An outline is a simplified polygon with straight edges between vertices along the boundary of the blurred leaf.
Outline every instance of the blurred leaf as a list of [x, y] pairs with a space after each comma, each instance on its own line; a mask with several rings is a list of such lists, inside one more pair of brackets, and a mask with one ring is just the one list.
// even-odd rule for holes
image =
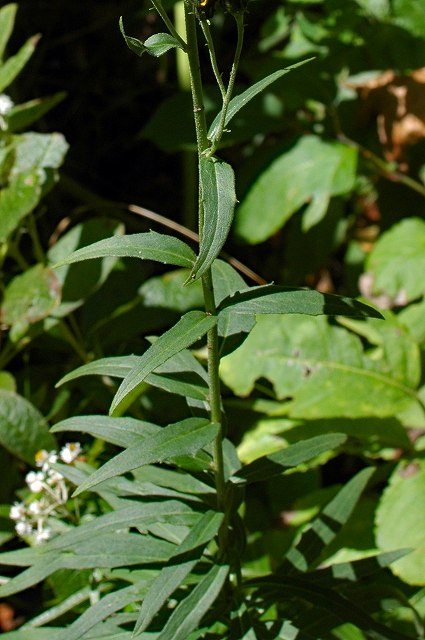
[[172, 613], [165, 626], [158, 636], [157, 640], [187, 640], [189, 634], [198, 627], [200, 622], [220, 593], [229, 572], [229, 567], [225, 565], [216, 565], [211, 568], [209, 572], [205, 575], [188, 596], [180, 602]]
[[28, 463], [33, 465], [36, 452], [41, 449], [51, 450], [56, 448], [55, 438], [49, 434], [48, 426], [43, 416], [34, 406], [21, 396], [11, 391], [0, 389], [0, 444], [14, 455]]
[[202, 555], [204, 547], [212, 540], [217, 533], [223, 519], [223, 514], [207, 511], [193, 527], [170, 559], [167, 566], [163, 568], [158, 576], [150, 586], [149, 591], [143, 600], [138, 619], [134, 629], [134, 635], [138, 636], [147, 628], [156, 614], [180, 585], [196, 564]]
[[147, 376], [173, 356], [194, 343], [216, 324], [217, 318], [200, 311], [191, 311], [186, 314], [170, 329], [161, 335], [147, 350], [133, 369], [127, 374], [114, 397], [110, 409], [110, 415], [116, 415], [123, 411], [134, 401], [138, 394], [140, 386]]
[[217, 436], [218, 426], [210, 423], [206, 419], [190, 418], [166, 427], [159, 433], [120, 453], [105, 464], [82, 483], [75, 492], [76, 495], [105, 480], [122, 474], [147, 464], [164, 461], [173, 457], [195, 453], [211, 442]]
[[420, 37], [425, 38], [425, 7], [421, 1], [422, 0], [394, 0], [392, 4], [392, 11], [395, 17], [395, 22], [404, 28], [412, 34]]
[[57, 133], [49, 134], [27, 133], [13, 136], [15, 156], [15, 161], [10, 172], [8, 183], [0, 192], [0, 242], [4, 242], [12, 232], [16, 230], [25, 216], [36, 207], [41, 197], [52, 185], [55, 174], [54, 170], [60, 166], [69, 147], [62, 135]]
[[0, 389], [11, 392], [16, 392], [16, 381], [13, 375], [9, 371], [0, 370]]
[[302, 288], [284, 287], [273, 285], [266, 285], [258, 287], [253, 287], [244, 291], [240, 291], [222, 301], [220, 305], [220, 315], [233, 314], [239, 315], [272, 314], [284, 314], [329, 315], [344, 315], [363, 318], [367, 317], [384, 318], [377, 310], [354, 299]]
[[419, 585], [425, 585], [425, 465], [420, 461], [413, 460], [400, 463], [391, 477], [389, 486], [385, 490], [379, 504], [376, 515], [376, 538], [378, 547], [384, 551], [409, 547], [412, 552], [393, 564], [392, 571], [408, 584]]
[[10, 3], [3, 6], [0, 10], [0, 65], [4, 57], [6, 46], [13, 31], [15, 21], [16, 13], [18, 6], [16, 3]]
[[203, 226], [200, 243], [199, 254], [193, 266], [189, 282], [199, 279], [211, 266], [223, 247], [231, 227], [236, 200], [233, 168], [228, 164], [215, 158], [200, 158], [200, 172], [201, 194], [204, 209], [203, 216]]
[[67, 257], [60, 260], [55, 267], [82, 261], [106, 257], [130, 257], [160, 262], [164, 264], [173, 264], [178, 266], [191, 267], [195, 258], [193, 251], [182, 241], [173, 237], [151, 231], [150, 232], [130, 235], [118, 236], [99, 241], [75, 251]]
[[366, 262], [365, 270], [373, 276], [373, 295], [384, 294], [390, 298], [394, 299], [402, 294], [404, 305], [425, 293], [425, 283], [422, 277], [425, 267], [425, 221], [418, 218], [408, 218], [396, 224], [379, 238]]
[[397, 362], [388, 362], [384, 352], [373, 353], [370, 358], [363, 352], [360, 340], [351, 333], [329, 325], [324, 317], [313, 318], [306, 316], [287, 315], [283, 316], [257, 316], [257, 323], [244, 343], [238, 350], [222, 359], [220, 372], [223, 380], [237, 395], [246, 396], [253, 390], [256, 380], [263, 377], [273, 384], [277, 399], [286, 399], [286, 415], [295, 418], [312, 419], [338, 417], [358, 418], [375, 416], [382, 417], [395, 415], [414, 402], [420, 409], [419, 399], [410, 379], [410, 368], [402, 358], [397, 358]]
[[20, 73], [34, 52], [40, 37], [39, 35], [30, 37], [27, 41], [14, 56], [9, 57], [0, 67], [0, 92], [3, 92], [15, 79]]
[[285, 472], [313, 459], [322, 453], [336, 448], [346, 441], [346, 435], [335, 433], [329, 434], [321, 435], [302, 442], [298, 442], [284, 449], [263, 457], [258, 458], [238, 471], [232, 479], [233, 482], [238, 483], [242, 481], [249, 483], [254, 482], [263, 481]]
[[7, 120], [9, 131], [16, 132], [22, 130], [35, 122], [59, 103], [67, 96], [64, 92], [59, 92], [55, 94], [44, 98], [36, 99], [30, 101], [22, 104], [16, 105], [7, 113]]
[[326, 213], [331, 197], [348, 193], [353, 189], [356, 173], [357, 152], [352, 148], [340, 143], [325, 142], [314, 136], [302, 136], [293, 148], [276, 159], [264, 170], [253, 184], [237, 210], [235, 222], [235, 231], [237, 235], [252, 244], [264, 241], [281, 228], [290, 217], [304, 205], [308, 204], [303, 214], [303, 229], [306, 231], [320, 221]]
[[8, 326], [19, 325], [20, 333], [19, 338], [23, 335], [28, 325], [47, 317], [60, 302], [61, 292], [61, 287], [55, 272], [39, 264], [30, 268], [22, 274], [13, 278], [5, 289], [3, 300], [0, 309], [0, 318], [2, 323]]

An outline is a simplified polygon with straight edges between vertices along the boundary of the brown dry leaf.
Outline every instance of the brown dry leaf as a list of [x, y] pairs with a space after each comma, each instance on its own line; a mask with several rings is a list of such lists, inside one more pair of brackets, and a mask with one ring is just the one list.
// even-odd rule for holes
[[384, 148], [384, 153], [387, 160], [400, 162], [404, 162], [404, 147], [414, 144], [425, 137], [425, 66], [407, 75], [397, 75], [391, 70], [385, 72], [366, 82], [348, 82], [346, 86], [356, 89], [364, 102], [364, 111], [366, 116], [375, 116], [377, 120], [377, 126], [379, 139]]

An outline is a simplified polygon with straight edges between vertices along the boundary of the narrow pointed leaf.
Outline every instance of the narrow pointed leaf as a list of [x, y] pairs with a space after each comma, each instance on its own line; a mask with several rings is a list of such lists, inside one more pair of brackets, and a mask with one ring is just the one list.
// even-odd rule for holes
[[13, 31], [15, 21], [16, 13], [18, 6], [16, 3], [12, 3], [4, 5], [0, 12], [0, 64], [4, 56], [6, 46]]
[[251, 463], [243, 467], [232, 478], [232, 482], [237, 483], [244, 482], [248, 483], [262, 481], [283, 473], [287, 470], [298, 466], [313, 459], [320, 454], [333, 449], [339, 446], [345, 442], [347, 438], [345, 434], [334, 433], [317, 436], [304, 441], [298, 442], [284, 449], [263, 457], [258, 458]]
[[[230, 102], [226, 116], [225, 125], [226, 126], [239, 110], [245, 106], [246, 104], [274, 82], [288, 73], [292, 70], [314, 59], [313, 57], [277, 71], [264, 78], [253, 85], [239, 95], [234, 97]], [[209, 129], [208, 134], [208, 138], [213, 141], [218, 132], [221, 113], [219, 113], [214, 120]]]
[[86, 416], [75, 416], [64, 420], [56, 424], [51, 428], [51, 432], [80, 432], [89, 434], [121, 447], [130, 447], [157, 433], [162, 432], [163, 428], [155, 424], [131, 418], [114, 418], [109, 416], [97, 415], [90, 415]]
[[350, 298], [302, 288], [287, 287], [272, 285], [254, 287], [237, 293], [223, 300], [220, 306], [220, 319], [226, 315], [283, 314], [324, 315], [342, 315], [361, 318], [371, 317], [383, 319], [381, 314], [371, 306]]
[[[73, 624], [63, 630], [59, 640], [78, 640], [84, 637], [87, 632], [100, 622], [108, 618], [117, 611], [140, 600], [147, 588], [147, 582], [144, 581], [115, 591], [103, 597], [82, 614]], [[105, 636], [103, 640], [110, 640], [110, 636]]]
[[197, 522], [169, 560], [168, 566], [164, 567], [159, 575], [151, 585], [143, 601], [140, 612], [134, 631], [135, 636], [140, 635], [149, 625], [156, 614], [180, 585], [196, 564], [202, 555], [204, 547], [212, 540], [217, 533], [223, 519], [223, 514], [209, 511]]
[[152, 231], [145, 233], [111, 237], [94, 243], [86, 247], [79, 249], [66, 258], [55, 265], [55, 267], [91, 259], [107, 257], [130, 257], [153, 261], [185, 267], [192, 267], [195, 259], [195, 255], [190, 247], [177, 238]]
[[144, 43], [147, 53], [155, 57], [158, 57], [162, 55], [172, 48], [182, 48], [178, 40], [170, 34], [164, 33], [156, 33], [147, 39]]
[[295, 571], [305, 571], [314, 565], [318, 561], [323, 550], [330, 544], [352, 513], [374, 470], [373, 468], [366, 468], [360, 472], [346, 484], [313, 521], [311, 525], [302, 535], [301, 539], [293, 546], [289, 550], [283, 562], [279, 567], [279, 571], [286, 575], [291, 574]]
[[232, 222], [236, 201], [234, 171], [230, 165], [216, 158], [203, 158], [200, 162], [200, 176], [202, 197], [204, 205], [204, 220], [199, 254], [193, 267], [189, 281], [197, 280], [212, 264], [221, 251], [229, 233]]
[[157, 434], [137, 445], [125, 450], [110, 460], [98, 470], [86, 479], [78, 488], [75, 493], [76, 495], [103, 481], [125, 473], [144, 465], [163, 461], [175, 456], [192, 454], [208, 444], [216, 437], [218, 430], [218, 425], [210, 423], [204, 419], [190, 418], [166, 427]]
[[282, 597], [286, 599], [291, 596], [302, 598], [314, 606], [329, 612], [339, 618], [343, 624], [349, 622], [367, 633], [370, 640], [412, 640], [411, 636], [407, 636], [377, 622], [350, 599], [331, 589], [324, 588], [310, 582], [305, 578], [294, 576], [289, 577], [281, 576], [272, 576], [262, 579], [250, 581], [247, 584], [260, 586], [259, 592], [270, 602], [280, 601]]
[[40, 38], [38, 34], [28, 39], [27, 41], [15, 55], [7, 59], [5, 63], [0, 68], [0, 92], [2, 92], [12, 83], [22, 70], [32, 55]]
[[229, 572], [229, 567], [216, 565], [204, 577], [193, 590], [176, 608], [171, 615], [167, 623], [162, 631], [156, 640], [187, 640], [189, 634], [198, 627], [200, 622], [220, 593]]
[[60, 379], [56, 386], [58, 387], [65, 383], [69, 382], [80, 377], [88, 375], [96, 375], [125, 378], [128, 374], [140, 360], [140, 356], [129, 355], [127, 356], [121, 356], [102, 358], [86, 364], [73, 370]]
[[173, 327], [158, 338], [140, 358], [139, 362], [128, 374], [124, 379], [113, 400], [110, 410], [110, 415], [117, 415], [123, 412], [137, 397], [139, 387], [150, 373], [173, 356], [194, 343], [216, 324], [217, 318], [200, 311], [190, 311], [181, 318]]

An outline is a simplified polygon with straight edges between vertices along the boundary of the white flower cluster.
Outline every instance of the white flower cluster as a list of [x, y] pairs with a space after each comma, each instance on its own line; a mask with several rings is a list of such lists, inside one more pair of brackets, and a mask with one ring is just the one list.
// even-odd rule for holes
[[26, 476], [25, 480], [32, 494], [39, 494], [25, 502], [15, 502], [10, 509], [10, 518], [15, 521], [15, 529], [18, 535], [26, 539], [31, 543], [41, 543], [51, 538], [53, 533], [48, 524], [48, 520], [51, 516], [58, 515], [58, 510], [68, 501], [68, 488], [64, 477], [50, 466], [59, 461], [69, 464], [73, 463], [82, 451], [80, 443], [74, 442], [65, 445], [59, 452], [42, 450], [38, 451], [35, 457], [36, 466], [41, 470], [37, 471], [30, 471]]

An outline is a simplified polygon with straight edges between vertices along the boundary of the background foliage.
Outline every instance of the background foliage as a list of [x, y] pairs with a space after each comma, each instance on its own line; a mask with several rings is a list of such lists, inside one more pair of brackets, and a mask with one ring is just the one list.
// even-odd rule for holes
[[[279, 79], [235, 117], [219, 155], [235, 168], [238, 208], [227, 250], [268, 281], [287, 286], [308, 286], [325, 292], [364, 297], [382, 310], [386, 320], [263, 315], [240, 347], [231, 331], [222, 345], [221, 374], [231, 439], [243, 464], [275, 453], [299, 441], [324, 434], [344, 434], [348, 437], [288, 474], [252, 486], [242, 516], [248, 531], [244, 568], [254, 579], [281, 565], [307, 524], [317, 525], [319, 509], [332, 505], [339, 488], [366, 466], [374, 468], [365, 492], [366, 476], [359, 480], [341, 530], [313, 555], [310, 569], [365, 559], [372, 554], [409, 548], [413, 551], [399, 559], [388, 557], [372, 591], [368, 582], [343, 586], [351, 598], [405, 637], [423, 637], [425, 558], [423, 358], [425, 337], [423, 268], [425, 241], [424, 87], [425, 11], [420, 0], [279, 1], [264, 3], [254, 0], [249, 5], [245, 51], [238, 79], [238, 93], [268, 74], [314, 56], [313, 60]], [[152, 339], [171, 327], [182, 314], [203, 308], [201, 286], [182, 287], [190, 272], [183, 263], [177, 270], [120, 257], [50, 268], [78, 248], [111, 236], [163, 228], [127, 208], [131, 202], [192, 228], [196, 189], [191, 175], [195, 142], [189, 96], [177, 71], [172, 50], [160, 59], [134, 56], [125, 46], [117, 26], [121, 14], [127, 31], [143, 40], [163, 28], [147, 2], [55, 2], [22, 0], [15, 20], [2, 9], [0, 87], [15, 103], [0, 134], [0, 237], [1, 245], [0, 460], [8, 472], [1, 486], [1, 540], [8, 552], [18, 548], [8, 506], [19, 496], [37, 450], [58, 448], [65, 442], [59, 431], [79, 431], [78, 418], [49, 432], [51, 426], [80, 415], [106, 414], [123, 376], [116, 370], [101, 370], [102, 376], [68, 376], [69, 384], [53, 388], [70, 371], [101, 358], [143, 353]], [[22, 624], [48, 608], [47, 624], [73, 622], [97, 596], [121, 592], [121, 618], [110, 624], [100, 610], [95, 636], [128, 637], [127, 625], [138, 618], [133, 606], [152, 575], [110, 567], [99, 576], [82, 564], [59, 565], [51, 576], [37, 571], [47, 561], [27, 557], [37, 579], [22, 585], [33, 590], [5, 596]], [[190, 351], [184, 351], [162, 371], [150, 372], [125, 420], [142, 419], [153, 437], [155, 425], [175, 423], [186, 416], [186, 395], [195, 416], [207, 393], [202, 371]], [[61, 471], [70, 482], [80, 483], [90, 471], [133, 442], [119, 433], [105, 439], [106, 421], [101, 430], [84, 428], [85, 461]], [[353, 640], [379, 636], [360, 630], [356, 616], [340, 625], [327, 610], [325, 622], [313, 611], [303, 582], [297, 620], [310, 618], [305, 637]], [[207, 494], [211, 488], [149, 464], [133, 474], [138, 485], [154, 484], [166, 497]], [[80, 502], [77, 512], [56, 520], [56, 527], [88, 521], [94, 515], [108, 514], [123, 496], [113, 483]], [[218, 55], [224, 67], [232, 58], [233, 25], [221, 12], [213, 20]], [[216, 263], [216, 288], [239, 290], [242, 280], [223, 262]], [[220, 103], [205, 54], [207, 110], [211, 120]], [[157, 525], [158, 544], [145, 552], [156, 561], [170, 557], [171, 541], [162, 539]], [[50, 629], [37, 631], [42, 621], [10, 634], [10, 638], [49, 638]], [[174, 534], [177, 540], [193, 520], [193, 511], [180, 513]], [[277, 587], [269, 586], [263, 609], [278, 605]], [[74, 626], [76, 637], [89, 637], [83, 617]], [[96, 543], [86, 544], [79, 557], [91, 557]], [[122, 553], [130, 566], [131, 532]], [[3, 574], [8, 578], [17, 573], [8, 562]], [[290, 631], [275, 631], [274, 637], [290, 638]], [[225, 578], [217, 567], [212, 584]], [[202, 455], [190, 464], [202, 470]], [[246, 317], [245, 334], [252, 328], [252, 318]], [[202, 345], [194, 354], [203, 362]]]

